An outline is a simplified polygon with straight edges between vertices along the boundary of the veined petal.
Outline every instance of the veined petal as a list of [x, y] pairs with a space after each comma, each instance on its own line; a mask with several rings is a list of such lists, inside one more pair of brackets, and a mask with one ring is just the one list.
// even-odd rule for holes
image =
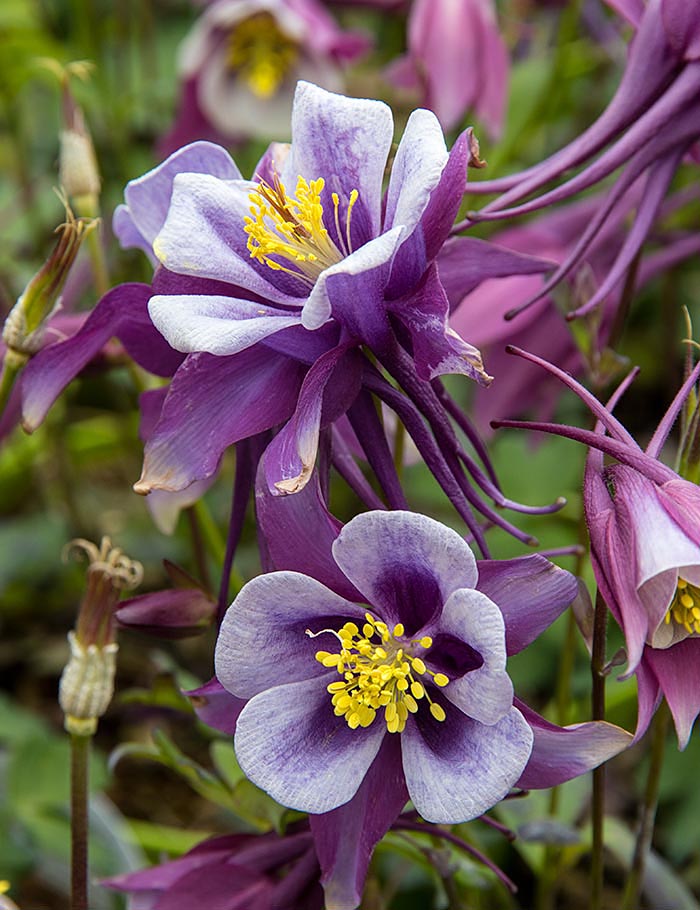
[[326, 675], [269, 689], [250, 700], [238, 719], [234, 747], [241, 767], [249, 778], [281, 804], [300, 811], [317, 814], [330, 811], [348, 802], [355, 795], [380, 748], [386, 732], [386, 726], [375, 723], [369, 727], [352, 730], [343, 719], [334, 715], [329, 694], [325, 687], [335, 674]]
[[438, 722], [427, 712], [420, 712], [410, 719], [402, 735], [403, 766], [410, 796], [419, 814], [428, 821], [438, 823], [457, 823], [478, 817], [501, 800], [515, 784], [527, 762], [532, 748], [533, 736], [531, 728], [517, 709], [513, 708], [496, 724], [487, 726], [465, 716], [456, 708], [447, 704], [445, 721]]
[[242, 178], [240, 172], [226, 150], [212, 142], [196, 141], [171, 154], [167, 160], [139, 178], [129, 181], [125, 189], [126, 210], [120, 205], [115, 213], [114, 230], [123, 247], [144, 246], [134, 243], [134, 231], [143, 238], [149, 248], [165, 223], [171, 199], [174, 180], [177, 174], [186, 173], [207, 174], [217, 178], [234, 180]]
[[292, 414], [304, 373], [303, 366], [261, 345], [257, 345], [230, 357], [216, 357], [206, 353], [189, 355], [171, 383], [156, 429], [146, 444], [142, 477], [135, 486], [137, 492], [146, 493], [153, 489], [178, 490], [210, 475], [216, 470], [223, 451], [231, 444], [261, 432], [288, 419]]
[[625, 749], [632, 743], [632, 735], [617, 726], [601, 721], [584, 723], [563, 727], [550, 723], [516, 698], [515, 703], [534, 731], [534, 742], [531, 756], [523, 773], [517, 781], [517, 786], [527, 789], [550, 788], [589, 771]]
[[[506, 670], [505, 631], [503, 617], [497, 605], [481, 592], [463, 588], [455, 591], [450, 595], [437, 622], [431, 630], [436, 654], [440, 651], [441, 635], [449, 635], [467, 644], [481, 655], [482, 665], [452, 680], [443, 691], [444, 697], [459, 708], [465, 715], [486, 725], [493, 725], [511, 710], [513, 702], [513, 687]], [[425, 660], [430, 665], [430, 651]]]
[[651, 667], [671, 711], [677, 732], [679, 749], [686, 749], [694, 723], [700, 711], [700, 641], [696, 638], [688, 638], [667, 649], [662, 650], [649, 647], [645, 649], [644, 659]]
[[280, 275], [250, 257], [245, 230], [245, 218], [250, 216], [250, 202], [247, 195], [258, 185], [249, 181], [235, 180], [224, 181], [207, 174], [178, 174], [174, 180], [172, 198], [167, 218], [153, 245], [156, 256], [167, 269], [173, 272], [228, 282], [272, 302], [297, 307], [303, 300], [280, 289], [280, 280], [273, 284], [269, 279]]
[[346, 576], [367, 599], [368, 603], [376, 607], [387, 624], [402, 622], [406, 628], [406, 634], [411, 635], [438, 616], [449, 595], [457, 589], [474, 587], [476, 580], [476, 561], [469, 547], [459, 534], [431, 518], [410, 512], [398, 511], [385, 512], [373, 511], [356, 516], [342, 530], [332, 549], [334, 559]]
[[572, 603], [577, 593], [577, 580], [572, 574], [556, 566], [538, 554], [507, 560], [485, 560], [477, 562], [479, 577], [476, 587], [499, 606], [505, 620], [506, 650], [509, 655], [518, 653], [536, 638]]
[[176, 296], [153, 296], [149, 302], [149, 313], [154, 324], [174, 349], [186, 353], [201, 351], [216, 355], [231, 355], [250, 347], [263, 339], [284, 329], [301, 324], [301, 314], [284, 311], [255, 302], [228, 297], [196, 295], [180, 295]]
[[321, 177], [326, 181], [321, 201], [325, 212], [333, 212], [331, 193], [337, 193], [341, 202], [340, 210], [341, 224], [345, 221], [346, 203], [352, 190], [357, 189], [359, 196], [352, 212], [351, 233], [354, 247], [379, 234], [382, 184], [387, 158], [393, 137], [393, 120], [390, 108], [382, 102], [336, 95], [304, 81], [297, 84], [292, 116], [292, 148], [283, 168], [282, 177], [285, 185], [294, 186], [299, 175], [310, 181]]
[[[225, 615], [218, 638], [215, 655], [216, 676], [227, 689], [240, 698], [250, 698], [272, 687], [327, 675], [330, 671], [315, 659], [316, 652], [327, 649], [327, 644], [337, 645], [337, 638], [331, 634], [310, 637], [305, 630], [315, 633], [327, 628], [338, 629], [349, 619], [363, 620], [365, 609], [344, 599], [314, 579], [296, 572], [282, 571], [259, 576], [247, 583]], [[327, 694], [329, 710], [332, 714], [331, 696]]]
[[321, 869], [327, 910], [354, 910], [360, 903], [369, 861], [375, 846], [392, 825], [409, 799], [402, 768], [400, 738], [396, 736], [387, 736], [357, 792], [350, 802], [330, 812], [309, 817]]

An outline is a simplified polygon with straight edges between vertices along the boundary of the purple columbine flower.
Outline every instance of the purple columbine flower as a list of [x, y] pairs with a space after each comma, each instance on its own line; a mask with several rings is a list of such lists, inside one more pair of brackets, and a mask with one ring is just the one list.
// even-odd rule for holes
[[246, 834], [226, 835], [205, 840], [178, 859], [146, 869], [101, 881], [103, 886], [129, 895], [129, 910], [188, 910], [198, 906], [216, 910], [323, 910], [323, 895], [319, 883], [319, 866], [310, 832], [300, 825], [285, 836], [270, 832], [262, 835]]
[[493, 1], [491, 0], [414, 0], [408, 20], [408, 53], [391, 64], [386, 75], [395, 86], [415, 91], [424, 106], [434, 111], [445, 129], [451, 129], [461, 124], [468, 110], [473, 110], [486, 126], [491, 137], [496, 140], [501, 132], [507, 95], [509, 64], [507, 49], [499, 31]]
[[[427, 517], [407, 512], [367, 512], [345, 524], [327, 552], [334, 524], [309, 487], [298, 496], [281, 500], [262, 493], [258, 501], [259, 519], [272, 561], [313, 567], [315, 577], [289, 570], [256, 577], [243, 588], [224, 618], [216, 649], [216, 677], [235, 697], [249, 700], [237, 720], [234, 744], [238, 760], [250, 779], [284, 805], [311, 813], [328, 907], [344, 910], [358, 905], [371, 851], [410, 799], [424, 819], [443, 824], [476, 818], [503, 798], [513, 786], [548, 786], [579, 774], [623, 748], [631, 739], [623, 730], [588, 723], [564, 730], [550, 725], [514, 698], [505, 658], [530, 642], [576, 597], [576, 580], [541, 557], [477, 564], [467, 544], [456, 532]], [[301, 521], [318, 533], [290, 545], [289, 534]]]
[[[636, 672], [639, 686], [639, 710], [636, 737], [643, 735], [661, 696], [665, 696], [674, 719], [680, 748], [685, 748], [700, 707], [700, 487], [684, 479], [658, 459], [683, 404], [700, 376], [700, 364], [692, 371], [657, 428], [646, 450], [642, 449], [610, 411], [635, 374], [624, 382], [607, 408], [569, 376], [539, 358], [518, 349], [510, 350], [555, 374], [585, 402], [599, 421], [594, 431], [539, 422], [497, 421], [495, 425], [530, 428], [571, 438], [590, 446], [584, 484], [584, 502], [591, 543], [592, 563], [599, 589], [625, 635], [628, 660], [626, 675]], [[606, 465], [604, 454], [616, 460]]]
[[181, 81], [181, 95], [177, 119], [171, 131], [160, 143], [161, 154], [167, 154], [196, 139], [210, 139], [223, 142], [249, 137], [272, 137], [286, 130], [297, 80], [306, 79], [336, 92], [342, 88], [341, 65], [355, 59], [369, 48], [369, 38], [357, 32], [343, 31], [320, 2], [312, 0], [215, 0], [207, 5], [180, 48], [178, 70]]
[[[627, 239], [610, 271], [605, 288], [577, 312], [584, 313], [601, 300], [624, 276], [644, 243], [681, 161], [700, 136], [700, 18], [695, 5], [684, 0], [650, 0], [647, 4], [617, 1], [610, 4], [624, 12], [637, 29], [629, 51], [626, 68], [613, 99], [595, 123], [579, 137], [541, 163], [512, 176], [473, 185], [471, 190], [481, 193], [499, 192], [503, 194], [458, 227], [466, 227], [471, 221], [500, 219], [530, 212], [562, 200], [596, 184], [619, 168], [624, 168], [604, 202], [586, 228], [574, 250], [539, 293], [545, 294], [580, 261], [608, 216], [628, 189], [638, 180], [643, 181], [643, 194]], [[580, 172], [557, 187], [523, 204], [515, 204], [575, 167], [585, 165]]]

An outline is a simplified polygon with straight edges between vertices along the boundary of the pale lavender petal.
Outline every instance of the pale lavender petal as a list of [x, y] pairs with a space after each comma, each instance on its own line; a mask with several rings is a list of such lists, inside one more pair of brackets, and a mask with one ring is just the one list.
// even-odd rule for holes
[[505, 797], [521, 775], [530, 755], [533, 739], [532, 730], [519, 711], [514, 707], [496, 724], [487, 726], [464, 716], [458, 709], [447, 704], [445, 721], [439, 723], [427, 712], [420, 711], [410, 719], [402, 735], [403, 766], [409, 793], [418, 813], [428, 821], [438, 823], [458, 823], [478, 817]]
[[115, 209], [112, 221], [112, 229], [122, 248], [127, 249], [135, 248], [140, 249], [146, 254], [153, 266], [157, 266], [158, 262], [153, 252], [151, 241], [146, 239], [135, 224], [128, 207], [121, 203]]
[[356, 351], [348, 349], [348, 345], [341, 345], [327, 352], [314, 363], [304, 378], [294, 415], [285, 427], [275, 435], [264, 456], [265, 475], [269, 489], [282, 494], [296, 493], [304, 487], [310, 478], [316, 459], [323, 409], [326, 424], [345, 412], [359, 392], [360, 386], [362, 363]]
[[494, 725], [511, 710], [513, 702], [513, 686], [505, 669], [506, 661], [504, 619], [497, 605], [479, 591], [468, 589], [458, 589], [450, 595], [437, 622], [431, 629], [434, 647], [425, 654], [426, 663], [431, 666], [432, 651], [439, 655], [444, 635], [466, 644], [481, 656], [481, 665], [458, 678], [452, 679], [443, 691], [444, 697], [469, 717], [484, 725]]
[[149, 313], [154, 324], [174, 349], [185, 353], [201, 351], [220, 356], [233, 354], [250, 347], [263, 339], [284, 329], [301, 324], [301, 313], [291, 313], [247, 300], [241, 300], [231, 297], [192, 295], [176, 296], [153, 296], [149, 302]]
[[671, 711], [677, 732], [679, 749], [686, 749], [694, 723], [700, 711], [700, 640], [696, 638], [688, 638], [664, 650], [649, 648], [645, 649], [645, 659], [651, 667]]
[[352, 230], [353, 246], [365, 242], [379, 233], [382, 184], [388, 154], [393, 137], [393, 120], [390, 108], [382, 102], [335, 95], [307, 82], [300, 82], [297, 87], [292, 116], [292, 149], [282, 172], [284, 185], [295, 186], [299, 174], [309, 180], [323, 177], [326, 183], [322, 197], [324, 212], [334, 212], [330, 193], [337, 192], [340, 199], [340, 223], [344, 225], [348, 197], [353, 189], [359, 190], [359, 197], [352, 214]]
[[292, 414], [304, 372], [303, 366], [258, 344], [232, 357], [217, 357], [207, 354], [190, 354], [174, 378], [167, 395], [159, 422], [145, 449], [143, 473], [135, 488], [137, 492], [146, 493], [153, 489], [178, 490], [209, 476], [216, 470], [223, 451], [235, 442], [261, 432], [288, 419]]
[[577, 580], [572, 574], [556, 566], [538, 554], [507, 560], [486, 560], [477, 562], [479, 577], [476, 587], [499, 606], [505, 622], [506, 648], [508, 655], [518, 653], [538, 637], [572, 602], [577, 594]]
[[531, 757], [523, 773], [517, 781], [517, 786], [526, 789], [537, 789], [555, 786], [591, 770], [626, 749], [632, 743], [632, 735], [619, 727], [603, 722], [588, 722], [560, 728], [546, 720], [516, 698], [515, 703], [534, 731], [534, 741]]
[[387, 736], [356, 794], [350, 802], [330, 812], [310, 817], [310, 823], [322, 872], [327, 910], [354, 910], [360, 903], [368, 866], [374, 848], [401, 812], [408, 799], [401, 761], [400, 736]]
[[[210, 142], [198, 141], [176, 151], [167, 160], [139, 178], [130, 181], [125, 188], [126, 214], [123, 206], [118, 207], [113, 226], [114, 232], [124, 247], [139, 246], [147, 251], [166, 222], [175, 176], [180, 173], [193, 173], [204, 174], [223, 179], [241, 179], [241, 174], [226, 150]], [[133, 243], [134, 231], [144, 239], [145, 244]]]
[[[349, 619], [362, 621], [366, 609], [344, 599], [314, 579], [296, 572], [281, 571], [258, 576], [244, 586], [226, 613], [220, 631], [215, 654], [216, 676], [227, 689], [240, 698], [250, 698], [272, 687], [329, 675], [329, 670], [314, 658], [319, 649], [339, 653], [339, 639], [329, 632], [316, 636], [321, 630], [339, 628]], [[314, 633], [314, 637], [307, 635], [307, 630]], [[330, 672], [338, 679], [336, 671]], [[329, 711], [331, 702], [328, 694]]]
[[[180, 174], [175, 178], [171, 203], [164, 226], [153, 242], [154, 251], [160, 262], [173, 272], [223, 281], [246, 289], [250, 292], [272, 302], [297, 307], [301, 301], [279, 289], [280, 281], [270, 282], [281, 275], [252, 259], [247, 247], [247, 236], [244, 230], [245, 218], [250, 216], [249, 192], [257, 185], [247, 181], [225, 181], [206, 174]], [[304, 286], [299, 281], [300, 293]]]
[[645, 655], [640, 662], [636, 670], [638, 698], [637, 721], [633, 743], [638, 742], [642, 737], [648, 728], [652, 717], [660, 705], [663, 695], [658, 681], [652, 668], [648, 663]]
[[387, 512], [373, 511], [356, 516], [342, 530], [333, 547], [333, 557], [346, 576], [379, 612], [382, 619], [389, 624], [402, 622], [409, 636], [436, 618], [450, 594], [459, 588], [474, 588], [476, 581], [476, 562], [470, 548], [459, 534], [425, 515], [400, 511]]
[[181, 511], [193, 505], [200, 499], [216, 480], [216, 475], [191, 484], [185, 491], [169, 492], [162, 490], [153, 490], [147, 497], [146, 504], [156, 527], [161, 533], [169, 536], [174, 534]]
[[384, 724], [374, 723], [369, 727], [352, 730], [343, 718], [334, 716], [330, 695], [325, 687], [334, 677], [329, 674], [319, 677], [269, 689], [250, 700], [239, 717], [234, 742], [235, 751], [241, 767], [252, 782], [267, 792], [281, 804], [300, 811], [317, 814], [330, 811], [348, 802], [355, 795], [381, 746], [386, 730]]

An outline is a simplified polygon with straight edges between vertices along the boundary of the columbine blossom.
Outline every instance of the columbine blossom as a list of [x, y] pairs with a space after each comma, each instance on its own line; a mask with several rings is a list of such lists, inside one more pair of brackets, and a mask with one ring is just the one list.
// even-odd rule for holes
[[408, 53], [388, 66], [387, 77], [395, 86], [415, 91], [424, 106], [434, 111], [445, 129], [451, 129], [461, 124], [468, 110], [473, 110], [486, 126], [491, 137], [495, 139], [500, 135], [506, 102], [509, 68], [508, 53], [498, 28], [493, 0], [414, 0], [408, 20]]
[[[700, 32], [696, 6], [686, 0], [649, 0], [648, 4], [615, 1], [610, 4], [624, 13], [637, 29], [630, 47], [626, 68], [614, 97], [597, 121], [575, 140], [544, 161], [518, 174], [473, 185], [472, 190], [481, 193], [499, 192], [503, 194], [479, 212], [470, 214], [470, 220], [493, 220], [534, 211], [597, 184], [620, 167], [624, 168], [606, 199], [588, 225], [574, 249], [540, 293], [545, 293], [579, 262], [614, 207], [636, 180], [644, 181], [643, 194], [627, 239], [598, 294], [578, 311], [583, 312], [591, 308], [624, 277], [648, 235], [673, 178], [683, 158], [700, 136]], [[580, 172], [557, 187], [523, 204], [515, 204], [579, 165], [585, 165]]]
[[359, 33], [342, 31], [328, 11], [316, 0], [216, 0], [208, 4], [181, 46], [177, 65], [182, 87], [177, 122], [160, 144], [160, 151], [166, 154], [195, 139], [210, 139], [223, 142], [244, 137], [272, 137], [286, 130], [297, 80], [305, 79], [335, 91], [342, 89], [341, 63], [353, 60], [367, 49], [370, 41]]
[[[284, 805], [311, 813], [328, 905], [336, 910], [357, 907], [371, 851], [410, 799], [421, 816], [430, 822], [461, 822], [481, 815], [516, 786], [547, 786], [574, 776], [622, 749], [630, 738], [617, 728], [587, 724], [568, 729], [554, 728], [517, 700], [505, 668], [507, 655], [521, 650], [575, 598], [576, 579], [539, 557], [478, 564], [460, 535], [426, 516], [403, 512], [368, 512], [346, 524], [326, 551], [333, 525], [307, 488], [300, 496], [281, 501], [264, 494], [258, 502], [259, 521], [273, 561], [314, 567], [314, 577], [289, 570], [259, 576], [247, 584], [225, 616], [216, 648], [216, 677], [235, 697], [249, 700], [237, 720], [234, 744], [240, 765], [251, 779]], [[302, 548], [288, 535], [301, 519], [318, 531], [317, 546]]]
[[[593, 568], [600, 591], [625, 634], [628, 662], [626, 674], [637, 673], [639, 692], [638, 738], [645, 731], [661, 695], [665, 696], [674, 719], [680, 748], [685, 748], [700, 707], [700, 487], [684, 479], [658, 459], [679, 412], [700, 374], [700, 365], [689, 376], [660, 423], [647, 448], [643, 451], [616, 417], [573, 379], [536, 356], [514, 349], [516, 353], [554, 373], [584, 400], [599, 421], [594, 432], [556, 424], [497, 421], [498, 426], [519, 426], [566, 436], [590, 446], [584, 485], [584, 502], [591, 543]], [[604, 455], [612, 457], [616, 463], [605, 464]]]

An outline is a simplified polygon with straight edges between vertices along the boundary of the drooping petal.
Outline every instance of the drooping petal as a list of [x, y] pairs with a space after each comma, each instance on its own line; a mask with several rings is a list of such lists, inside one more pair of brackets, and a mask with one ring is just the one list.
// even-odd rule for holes
[[321, 868], [327, 910], [354, 910], [360, 903], [369, 861], [374, 848], [398, 816], [409, 798], [402, 769], [400, 740], [398, 736], [386, 736], [379, 751], [355, 796], [346, 804], [330, 812], [309, 817]]
[[547, 721], [516, 698], [515, 703], [533, 730], [534, 740], [531, 756], [523, 773], [517, 781], [517, 786], [527, 789], [549, 788], [569, 780], [594, 768], [621, 752], [632, 743], [632, 735], [617, 726], [603, 722], [590, 722], [561, 727]]
[[460, 709], [467, 716], [485, 725], [493, 725], [511, 710], [513, 702], [513, 685], [506, 671], [505, 631], [503, 617], [497, 605], [479, 591], [463, 588], [455, 591], [450, 595], [437, 622], [431, 629], [433, 647], [426, 655], [426, 663], [431, 664], [432, 649], [439, 656], [443, 636], [449, 636], [458, 641], [464, 642], [481, 656], [482, 665], [453, 680], [447, 672], [450, 682], [443, 692], [445, 698]]
[[473, 588], [476, 582], [476, 562], [469, 547], [457, 532], [426, 516], [404, 511], [382, 512], [376, 511], [358, 515], [343, 528], [333, 547], [333, 557], [346, 576], [378, 611], [386, 624], [403, 623], [409, 636], [437, 617], [450, 594], [458, 588]]
[[362, 364], [358, 353], [347, 345], [340, 345], [320, 357], [308, 371], [302, 384], [295, 413], [287, 425], [276, 434], [265, 454], [263, 462], [268, 485], [271, 491], [281, 493], [296, 493], [305, 486], [311, 476], [317, 455], [319, 434], [322, 424], [322, 412], [326, 410], [325, 423], [331, 421], [346, 411], [359, 392]]
[[420, 711], [410, 719], [402, 735], [403, 766], [410, 796], [417, 810], [425, 820], [437, 823], [457, 823], [478, 817], [502, 799], [515, 784], [527, 762], [532, 748], [533, 736], [531, 728], [517, 709], [513, 708], [495, 724], [487, 726], [469, 718], [448, 703], [445, 708], [446, 716], [444, 722], [438, 722], [427, 712]]
[[570, 573], [556, 566], [538, 554], [507, 560], [485, 560], [477, 562], [479, 577], [476, 587], [499, 606], [505, 622], [506, 648], [508, 655], [516, 654], [537, 638], [573, 601], [577, 593], [577, 579]]
[[688, 638], [667, 649], [646, 648], [644, 658], [651, 667], [671, 711], [677, 732], [679, 749], [686, 749], [695, 720], [700, 712], [700, 641], [696, 638]]
[[[227, 689], [240, 698], [250, 698], [272, 687], [329, 675], [329, 670], [316, 660], [314, 655], [320, 650], [337, 651], [338, 639], [330, 633], [315, 635], [322, 630], [340, 628], [347, 619], [363, 619], [365, 610], [339, 596], [314, 579], [296, 572], [282, 571], [258, 576], [245, 585], [226, 614], [221, 626], [215, 654], [216, 676]], [[314, 638], [308, 635], [307, 630], [314, 633]]]
[[239, 717], [234, 742], [235, 751], [241, 767], [249, 778], [281, 804], [300, 811], [318, 814], [330, 811], [348, 802], [355, 795], [378, 752], [386, 732], [386, 726], [375, 722], [369, 727], [352, 730], [343, 718], [335, 716], [326, 684], [334, 679], [332, 673], [320, 677], [292, 683], [267, 690], [250, 700]]
[[146, 493], [153, 489], [177, 490], [214, 473], [225, 448], [237, 441], [259, 433], [289, 418], [293, 410], [304, 371], [301, 365], [258, 344], [232, 357], [217, 357], [207, 354], [192, 354], [178, 371], [170, 386], [157, 427], [146, 445], [142, 477], [135, 486], [136, 492]]
[[[335, 95], [307, 82], [299, 82], [295, 94], [292, 118], [292, 148], [281, 173], [286, 186], [295, 186], [299, 174], [308, 180], [323, 178], [326, 184], [321, 198], [324, 212], [333, 212], [332, 193], [337, 193], [340, 201], [339, 216], [341, 225], [345, 223], [348, 199], [353, 188], [358, 191], [359, 197], [352, 211], [351, 234], [354, 248], [379, 234], [383, 176], [393, 135], [393, 120], [390, 108], [382, 102]], [[335, 233], [331, 226], [327, 225], [331, 234]]]
[[263, 339], [284, 329], [301, 324], [301, 313], [292, 313], [247, 300], [239, 300], [232, 297], [218, 297], [195, 295], [176, 296], [152, 296], [149, 302], [149, 313], [153, 322], [174, 349], [183, 352], [205, 352], [220, 356], [228, 356], [250, 347]]
[[638, 742], [649, 727], [650, 721], [661, 702], [663, 695], [658, 681], [651, 665], [643, 657], [636, 670], [638, 693], [637, 723], [635, 731], [633, 743]]
[[152, 291], [148, 285], [134, 283], [121, 285], [111, 290], [101, 299], [80, 330], [70, 338], [49, 346], [38, 353], [22, 371], [23, 424], [28, 431], [34, 430], [43, 420], [49, 408], [64, 389], [114, 335], [120, 337], [131, 356], [142, 366], [151, 372], [162, 376], [171, 375], [182, 361], [182, 355], [172, 349], [154, 327], [148, 315], [147, 304]]

